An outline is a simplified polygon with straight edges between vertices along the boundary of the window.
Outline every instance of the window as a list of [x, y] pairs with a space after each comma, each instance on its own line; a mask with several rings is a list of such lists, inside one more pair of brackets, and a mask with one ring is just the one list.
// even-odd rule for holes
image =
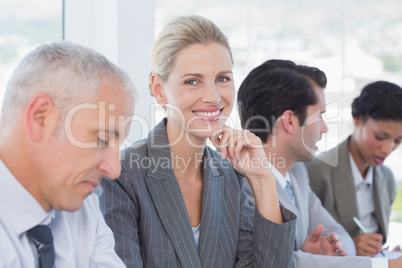
[[62, 9], [63, 3], [61, 0], [57, 1], [51, 0], [32, 1], [26, 0], [16, 0], [10, 1], [4, 0], [0, 0], [0, 94], [0, 109], [2, 104], [4, 92], [9, 78], [12, 73], [22, 58], [33, 49], [39, 45], [44, 43], [48, 43], [52, 41], [58, 41], [62, 39]]

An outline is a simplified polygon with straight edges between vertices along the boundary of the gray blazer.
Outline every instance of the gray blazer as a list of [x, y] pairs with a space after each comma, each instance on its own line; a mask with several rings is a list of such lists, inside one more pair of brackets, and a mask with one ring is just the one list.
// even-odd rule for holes
[[207, 147], [204, 152], [204, 164], [202, 210], [202, 216], [200, 226], [200, 247], [196, 248], [190, 222], [180, 188], [172, 168], [172, 162], [164, 120], [151, 131], [148, 138], [140, 141], [124, 151], [123, 155], [121, 176], [115, 182], [104, 178], [99, 196], [101, 209], [109, 226], [114, 232], [116, 243], [116, 251], [128, 267], [261, 267], [292, 267], [292, 254], [296, 221], [293, 213], [281, 207], [284, 224], [277, 224], [265, 219], [249, 205], [243, 188], [244, 178], [235, 173], [226, 160], [221, 160], [218, 153]]
[[[331, 214], [347, 231], [353, 237], [359, 234], [359, 229], [353, 221], [353, 217], [358, 217], [358, 211], [354, 181], [351, 169], [351, 165], [349, 157], [348, 138], [336, 147], [330, 150], [318, 159], [315, 159], [306, 165], [310, 178], [310, 184], [312, 189], [322, 201], [323, 205]], [[385, 243], [388, 232], [389, 219], [391, 211], [391, 207], [395, 197], [395, 182], [394, 177], [391, 171], [388, 167], [383, 165], [374, 168], [373, 185], [375, 212], [375, 216]], [[326, 163], [339, 163], [334, 167]], [[325, 156], [325, 163], [321, 160]]]
[[[322, 205], [320, 201], [310, 188], [308, 175], [305, 166], [301, 162], [295, 163], [291, 171], [291, 183], [296, 202], [296, 207], [292, 202], [281, 185], [277, 182], [277, 189], [278, 199], [282, 205], [297, 215], [296, 237], [293, 256], [295, 267], [332, 267], [336, 268], [343, 267], [347, 268], [351, 267], [358, 268], [362, 268], [371, 267], [371, 261], [369, 257], [356, 257], [356, 251], [353, 241], [346, 231], [326, 210]], [[318, 224], [322, 224], [324, 227], [323, 235], [327, 235], [333, 232], [337, 233], [344, 246], [343, 247], [347, 252], [348, 256], [342, 257], [324, 256], [311, 254], [301, 251], [302, 246], [307, 236], [316, 228]], [[245, 186], [247, 194], [252, 196], [249, 186]]]

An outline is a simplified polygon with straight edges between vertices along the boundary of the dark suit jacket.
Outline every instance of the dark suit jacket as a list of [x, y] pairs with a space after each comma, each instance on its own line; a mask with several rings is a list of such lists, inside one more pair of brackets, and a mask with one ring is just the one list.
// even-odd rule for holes
[[249, 205], [243, 189], [244, 178], [235, 173], [226, 160], [221, 160], [218, 153], [207, 147], [204, 152], [204, 162], [202, 212], [200, 228], [200, 244], [197, 250], [189, 219], [180, 188], [172, 168], [172, 161], [177, 161], [171, 158], [165, 126], [166, 121], [162, 121], [150, 133], [147, 139], [138, 142], [124, 151], [123, 155], [121, 176], [115, 181], [103, 179], [101, 193], [99, 193], [101, 210], [103, 211], [106, 221], [115, 234], [116, 250], [128, 267], [269, 267], [291, 267], [295, 232], [295, 214], [281, 207], [285, 224], [277, 224], [265, 219]]
[[[353, 217], [358, 217], [358, 211], [354, 180], [352, 175], [351, 164], [349, 159], [348, 138], [343, 142], [319, 158], [315, 159], [311, 162], [306, 164], [309, 173], [311, 189], [315, 192], [322, 202], [324, 206], [338, 222], [342, 224], [349, 234], [353, 237], [359, 234], [359, 229], [353, 220]], [[385, 243], [388, 232], [389, 217], [391, 211], [391, 207], [395, 197], [395, 182], [394, 177], [390, 169], [383, 165], [374, 168], [373, 184], [375, 211], [375, 217], [379, 225], [380, 231], [383, 235]]]

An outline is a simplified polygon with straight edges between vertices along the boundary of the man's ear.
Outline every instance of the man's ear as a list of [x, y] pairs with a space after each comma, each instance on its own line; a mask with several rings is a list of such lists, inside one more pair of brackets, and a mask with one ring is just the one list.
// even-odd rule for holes
[[158, 104], [159, 104], [162, 106], [166, 106], [167, 102], [161, 83], [162, 82], [160, 76], [157, 74], [152, 74], [151, 79], [151, 87], [153, 95]]
[[297, 118], [291, 110], [286, 110], [282, 115], [279, 123], [282, 124], [283, 129], [287, 132], [289, 133], [293, 133], [294, 131], [295, 124], [299, 123], [298, 122]]
[[25, 111], [24, 115], [25, 127], [28, 135], [31, 140], [36, 142], [40, 142], [43, 138], [49, 129], [53, 132], [52, 128], [54, 127], [54, 117], [55, 107], [53, 102], [48, 95], [44, 94], [37, 94], [30, 100]]

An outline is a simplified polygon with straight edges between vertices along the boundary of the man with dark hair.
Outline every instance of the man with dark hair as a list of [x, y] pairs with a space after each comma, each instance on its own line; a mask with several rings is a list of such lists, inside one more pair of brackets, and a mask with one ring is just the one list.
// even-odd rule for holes
[[[320, 69], [298, 65], [290, 61], [276, 60], [269, 60], [251, 71], [239, 88], [238, 97], [239, 110], [242, 126], [261, 138], [263, 142], [266, 155], [271, 165], [271, 169], [277, 180], [278, 199], [282, 205], [288, 208], [297, 215], [295, 250], [293, 256], [296, 267], [372, 267], [378, 261], [367, 257], [356, 257], [355, 247], [351, 238], [343, 227], [333, 219], [310, 188], [308, 175], [304, 165], [297, 161], [309, 161], [313, 159], [317, 141], [321, 138], [321, 134], [327, 132], [327, 127], [321, 116], [325, 111], [325, 99], [323, 90], [326, 85], [326, 76]], [[248, 190], [251, 204], [253, 201], [252, 192]], [[387, 259], [379, 259], [386, 264]]]
[[317, 68], [297, 65], [293, 61], [279, 60], [269, 60], [253, 70], [245, 79], [239, 89], [238, 96], [239, 112], [242, 125], [244, 129], [252, 130], [262, 141], [266, 141], [269, 134], [273, 133], [275, 122], [286, 109], [292, 110], [294, 114], [300, 118], [300, 124], [302, 125], [306, 118], [307, 106], [317, 103], [317, 97], [311, 89], [310, 83], [306, 78], [314, 81], [321, 89], [325, 88], [327, 82], [325, 74]]

